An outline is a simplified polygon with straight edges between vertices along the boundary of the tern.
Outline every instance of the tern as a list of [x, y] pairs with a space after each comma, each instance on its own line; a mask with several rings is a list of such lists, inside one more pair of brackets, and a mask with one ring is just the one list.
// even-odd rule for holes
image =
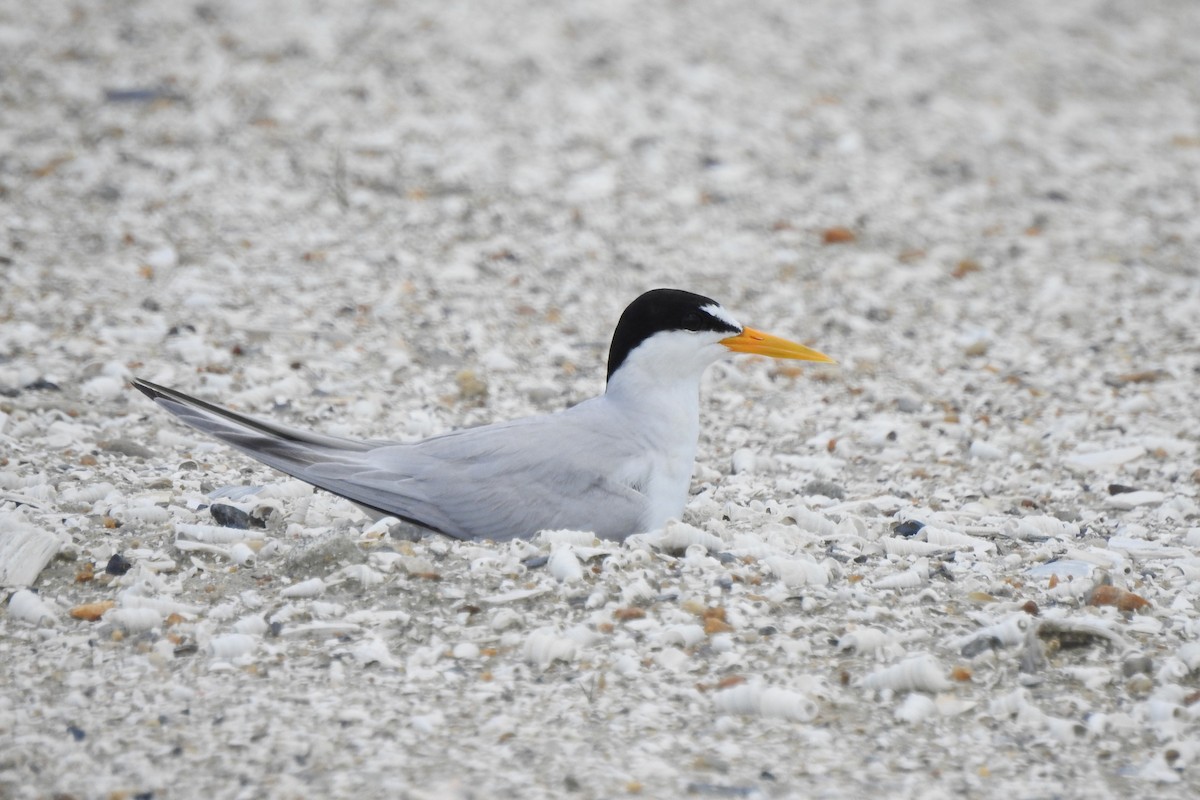
[[559, 412], [458, 430], [416, 442], [368, 441], [324, 435], [253, 418], [141, 379], [133, 379], [134, 386], [179, 419], [275, 469], [351, 501], [376, 518], [390, 516], [458, 539], [498, 541], [529, 537], [548, 529], [588, 530], [605, 539], [622, 540], [632, 534], [652, 531], [681, 516], [687, 500], [699, 434], [699, 388], [703, 371], [729, 352], [829, 363], [834, 360], [806, 346], [743, 326], [715, 300], [683, 290], [657, 289], [642, 294], [623, 311], [610, 344], [605, 393]]

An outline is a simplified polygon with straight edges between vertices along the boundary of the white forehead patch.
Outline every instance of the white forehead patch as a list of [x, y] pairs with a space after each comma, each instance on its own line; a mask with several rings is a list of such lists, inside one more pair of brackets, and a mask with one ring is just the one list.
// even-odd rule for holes
[[745, 327], [739, 322], [722, 307], [716, 303], [704, 306], [700, 309], [720, 321], [740, 330]]

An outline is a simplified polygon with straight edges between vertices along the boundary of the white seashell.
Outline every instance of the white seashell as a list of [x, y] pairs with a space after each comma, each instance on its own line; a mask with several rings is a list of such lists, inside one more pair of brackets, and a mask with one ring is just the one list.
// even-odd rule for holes
[[977, 703], [973, 701], [958, 698], [950, 694], [943, 693], [936, 696], [934, 702], [939, 715], [943, 717], [947, 717], [956, 716], [976, 708]]
[[825, 538], [834, 537], [837, 533], [837, 525], [823, 515], [813, 511], [803, 506], [795, 506], [786, 515], [791, 517], [799, 528]]
[[120, 606], [124, 608], [149, 608], [154, 610], [164, 617], [173, 614], [195, 616], [200, 614], [203, 610], [201, 606], [188, 604], [165, 598], [147, 596], [137, 593], [137, 589], [131, 589], [120, 592], [118, 597]]
[[740, 448], [734, 452], [731, 461], [731, 470], [733, 474], [751, 473], [755, 471], [757, 457], [754, 451], [748, 448]]
[[1133, 558], [1143, 559], [1184, 558], [1190, 557], [1194, 554], [1186, 548], [1168, 547], [1156, 541], [1123, 536], [1113, 536], [1107, 541], [1107, 545], [1110, 549], [1120, 551]]
[[805, 586], [826, 586], [830, 580], [830, 574], [827, 568], [822, 565], [803, 557], [790, 558], [783, 556], [773, 556], [766, 559], [766, 566], [789, 588], [797, 588]]
[[252, 540], [260, 540], [264, 539], [264, 532], [257, 530], [244, 530], [210, 525], [192, 524], [175, 522], [174, 529], [177, 537], [183, 537], [195, 541], [216, 544], [228, 544]]
[[900, 663], [875, 672], [862, 679], [862, 685], [866, 688], [876, 690], [890, 690], [894, 692], [915, 691], [936, 692], [945, 691], [951, 688], [951, 683], [945, 676], [945, 669], [930, 655], [924, 654], [906, 659]]
[[894, 716], [897, 721], [913, 724], [924, 720], [934, 715], [937, 710], [936, 702], [927, 695], [916, 693], [909, 693], [901, 703], [895, 709]]
[[988, 442], [981, 440], [973, 440], [968, 450], [968, 456], [973, 459], [984, 461], [995, 461], [1000, 460], [1006, 457], [1007, 453], [1006, 451]]
[[631, 605], [644, 601], [649, 600], [657, 596], [657, 591], [648, 583], [644, 577], [640, 576], [635, 580], [631, 581], [622, 587], [621, 594], [624, 604]]
[[960, 549], [967, 548], [976, 552], [995, 551], [995, 545], [991, 542], [950, 529], [931, 526], [926, 526], [920, 531], [919, 536], [929, 543], [948, 549]]
[[256, 559], [256, 555], [255, 551], [243, 542], [238, 542], [229, 549], [229, 558], [236, 564], [240, 566], [246, 566], [253, 565]]
[[521, 618], [516, 612], [509, 608], [501, 608], [495, 612], [490, 622], [490, 626], [493, 631], [500, 632], [510, 628], [519, 627], [521, 624]]
[[108, 496], [116, 491], [112, 483], [104, 482], [99, 482], [76, 487], [72, 487], [62, 490], [59, 495], [59, 501], [64, 505], [74, 507], [90, 507], [96, 502]]
[[319, 578], [313, 578], [285, 587], [280, 592], [280, 596], [286, 598], [292, 598], [315, 597], [323, 593], [325, 589], [325, 585], [323, 580]]
[[1029, 691], [1024, 688], [1020, 688], [992, 700], [989, 704], [989, 714], [996, 719], [1006, 719], [1015, 716], [1029, 705]]
[[462, 659], [471, 660], [479, 658], [480, 654], [480, 650], [479, 646], [471, 642], [462, 642], [454, 646], [452, 652], [452, 656], [456, 659]]
[[121, 515], [129, 519], [136, 520], [147, 523], [160, 524], [169, 521], [171, 516], [169, 511], [165, 508], [152, 505], [125, 508]]
[[756, 716], [804, 721], [810, 721], [816, 717], [818, 711], [817, 704], [804, 694], [777, 687], [764, 687], [761, 683], [753, 682], [738, 685], [716, 692], [713, 697], [714, 706], [719, 713]]
[[697, 624], [679, 624], [666, 627], [657, 637], [662, 644], [671, 645], [679, 645], [685, 648], [689, 648], [703, 641], [706, 636], [704, 628]]
[[350, 649], [351, 654], [360, 665], [367, 666], [373, 664], [377, 664], [383, 667], [394, 667], [397, 663], [386, 644], [378, 638], [372, 637], [356, 643]]
[[117, 625], [129, 632], [138, 632], [151, 630], [161, 625], [165, 616], [153, 607], [124, 607], [112, 610], [104, 616], [104, 620]]
[[1076, 538], [1079, 534], [1078, 524], [1066, 522], [1055, 517], [1044, 515], [1023, 517], [1014, 523], [1009, 522], [1003, 529], [1004, 533], [1013, 538], [1025, 540], [1042, 540], [1052, 538], [1064, 539], [1068, 540]]
[[31, 525], [18, 513], [0, 514], [0, 586], [28, 586], [33, 584], [43, 569], [60, 550], [60, 542], [55, 536]]
[[1162, 504], [1167, 498], [1167, 494], [1159, 491], [1143, 490], [1112, 495], [1104, 499], [1104, 505], [1110, 508], [1122, 510], [1128, 510], [1141, 506]]
[[583, 576], [582, 566], [570, 545], [558, 545], [553, 550], [547, 563], [547, 572], [560, 583], [573, 583], [582, 580]]
[[309, 610], [314, 617], [320, 619], [328, 619], [344, 617], [346, 609], [344, 605], [338, 603], [322, 601], [314, 601], [309, 605]]
[[53, 624], [56, 615], [50, 606], [36, 593], [27, 589], [23, 589], [16, 592], [9, 598], [8, 609], [8, 616], [38, 625], [45, 624]]
[[263, 616], [251, 614], [241, 618], [235, 622], [232, 626], [235, 632], [252, 636], [261, 636], [267, 633], [269, 629], [269, 625]]
[[526, 662], [543, 670], [547, 669], [554, 661], [570, 662], [576, 658], [578, 651], [578, 644], [570, 639], [561, 636], [553, 629], [547, 629], [543, 628], [532, 632], [527, 639], [523, 652], [523, 657]]
[[915, 588], [923, 585], [927, 578], [923, 571], [915, 568], [911, 568], [905, 571], [886, 576], [873, 582], [872, 587], [878, 589], [892, 589], [899, 590]]
[[950, 646], [956, 649], [961, 649], [976, 641], [983, 639], [996, 640], [1002, 645], [1007, 647], [1023, 643], [1026, 638], [1027, 632], [1031, 626], [1031, 617], [1023, 612], [1018, 612], [1000, 622], [987, 626], [967, 635], [956, 638], [950, 642]]
[[377, 585], [383, 582], [385, 578], [383, 574], [376, 570], [365, 564], [354, 564], [344, 568], [338, 573], [342, 578], [356, 582], [365, 588]]
[[417, 556], [408, 556], [402, 558], [400, 563], [405, 572], [410, 575], [430, 575], [437, 574], [437, 570], [432, 561], [426, 558]]
[[950, 548], [913, 538], [906, 538], [894, 536], [889, 536], [879, 539], [884, 551], [887, 555], [904, 556], [916, 555], [923, 556], [944, 552]]
[[1146, 452], [1143, 447], [1135, 445], [1126, 447], [1087, 453], [1077, 453], [1063, 459], [1063, 464], [1069, 468], [1079, 471], [1100, 470], [1107, 469], [1127, 463], [1143, 456]]
[[670, 519], [663, 530], [658, 542], [658, 548], [668, 552], [685, 552], [689, 547], [700, 546], [711, 552], [718, 552], [725, 548], [725, 542], [717, 536], [685, 523]]
[[494, 605], [511, 603], [536, 597], [551, 591], [545, 586], [535, 588], [514, 590], [487, 596], [479, 600], [484, 603]]
[[896, 634], [873, 628], [861, 628], [845, 634], [837, 640], [837, 648], [838, 652], [847, 652], [863, 654], [874, 654], [889, 647], [896, 642]]
[[627, 677], [636, 675], [640, 670], [640, 664], [639, 660], [630, 654], [626, 653], [619, 656], [613, 665], [614, 671], [618, 674]]
[[677, 673], [685, 670], [689, 662], [689, 656], [682, 650], [675, 648], [667, 648], [657, 652], [653, 656], [654, 663], [665, 671]]
[[207, 643], [207, 650], [210, 655], [215, 658], [225, 659], [236, 658], [250, 654], [257, 648], [259, 639], [253, 636], [243, 633], [233, 633], [215, 636]]
[[552, 548], [557, 545], [567, 545], [583, 547], [594, 547], [597, 541], [595, 532], [563, 529], [561, 530], [546, 530], [538, 532], [534, 540], [538, 544]]
[[1189, 671], [1195, 671], [1200, 668], [1200, 642], [1189, 642], [1179, 648], [1176, 655], [1187, 667]]

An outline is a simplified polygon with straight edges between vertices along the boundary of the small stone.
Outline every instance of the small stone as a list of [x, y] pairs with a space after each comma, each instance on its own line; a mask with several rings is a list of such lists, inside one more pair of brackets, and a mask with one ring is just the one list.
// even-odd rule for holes
[[106, 566], [105, 571], [107, 574], [120, 576], [126, 574], [134, 565], [120, 553], [116, 553], [111, 557]]
[[209, 509], [211, 515], [220, 526], [230, 528], [244, 530], [249, 528], [252, 522], [250, 514], [238, 508], [227, 504], [215, 503]]
[[613, 618], [618, 621], [622, 622], [645, 618], [646, 614], [645, 610], [637, 607], [623, 607], [616, 609], [613, 613]]
[[816, 495], [827, 497], [831, 499], [839, 500], [845, 498], [845, 490], [839, 485], [830, 481], [814, 480], [806, 484], [802, 489], [802, 493], [809, 496]]
[[154, 452], [140, 443], [131, 439], [123, 438], [100, 442], [99, 445], [103, 450], [123, 455], [147, 459], [155, 457]]
[[908, 537], [916, 535], [921, 529], [925, 527], [925, 523], [917, 520], [907, 520], [893, 525], [893, 533], [899, 536]]
[[69, 612], [70, 616], [76, 619], [88, 621], [98, 621], [103, 615], [103, 614], [115, 606], [114, 601], [107, 600], [79, 605], [72, 608]]
[[822, 234], [822, 240], [825, 245], [851, 243], [856, 240], [856, 236], [853, 231], [848, 228], [840, 226], [836, 226], [824, 230]]
[[1129, 678], [1135, 675], [1140, 674], [1151, 675], [1153, 671], [1153, 661], [1149, 656], [1143, 655], [1138, 655], [1127, 658], [1122, 665], [1122, 670], [1124, 677]]

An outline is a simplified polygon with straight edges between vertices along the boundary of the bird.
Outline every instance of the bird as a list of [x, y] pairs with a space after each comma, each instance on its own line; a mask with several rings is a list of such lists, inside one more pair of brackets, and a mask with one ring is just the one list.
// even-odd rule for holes
[[604, 393], [557, 412], [462, 429], [411, 442], [364, 440], [326, 435], [251, 417], [136, 377], [132, 385], [181, 421], [288, 475], [351, 501], [375, 519], [390, 517], [458, 539], [503, 541], [530, 538], [542, 530], [589, 530], [600, 538], [620, 541], [633, 534], [652, 532], [681, 517], [687, 501], [699, 435], [700, 377], [708, 366], [730, 353], [756, 354], [773, 358], [835, 363], [829, 356], [803, 345], [746, 327], [712, 298], [679, 289], [653, 289], [637, 297], [621, 314], [610, 344]]

